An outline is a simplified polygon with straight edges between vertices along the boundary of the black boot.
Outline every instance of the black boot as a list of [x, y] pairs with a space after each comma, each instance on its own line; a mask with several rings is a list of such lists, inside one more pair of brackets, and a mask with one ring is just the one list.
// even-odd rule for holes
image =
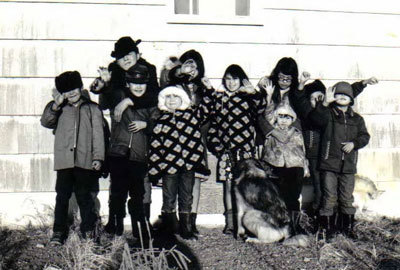
[[117, 236], [121, 236], [123, 234], [124, 230], [124, 217], [118, 217], [117, 215], [116, 220], [116, 224], [115, 233]]
[[324, 239], [327, 241], [328, 241], [333, 237], [333, 233], [334, 231], [332, 227], [334, 224], [334, 217], [332, 216], [319, 216], [319, 228], [317, 234], [318, 232], [318, 238], [319, 240]]
[[169, 213], [165, 212], [161, 212], [163, 213], [159, 216], [159, 221], [155, 223], [153, 229], [158, 233], [170, 235], [173, 235], [177, 233], [179, 225], [178, 224], [178, 220], [175, 212]]
[[193, 234], [191, 222], [190, 217], [190, 213], [179, 213], [179, 218], [180, 234], [182, 238], [189, 240], [197, 240], [197, 236], [196, 236]]
[[350, 238], [355, 239], [356, 237], [353, 230], [354, 226], [354, 215], [342, 214], [342, 230], [343, 234]]
[[108, 223], [105, 225], [104, 229], [107, 233], [111, 234], [115, 234], [116, 232], [116, 219], [115, 215], [111, 214], [110, 214], [108, 219]]
[[143, 203], [144, 213], [145, 217], [147, 221], [150, 221], [150, 203], [145, 203], [144, 205]]
[[198, 232], [196, 225], [197, 213], [190, 213], [190, 219], [192, 228], [192, 232], [195, 234], [199, 234], [199, 230]]
[[300, 226], [301, 212], [299, 211], [289, 211], [289, 215], [291, 220], [291, 235], [304, 234], [306, 234], [306, 231]]
[[233, 218], [234, 220], [233, 210], [231, 209], [229, 210], [228, 210], [224, 213], [225, 217], [225, 226], [223, 230], [223, 233], [226, 234], [234, 234], [234, 223]]

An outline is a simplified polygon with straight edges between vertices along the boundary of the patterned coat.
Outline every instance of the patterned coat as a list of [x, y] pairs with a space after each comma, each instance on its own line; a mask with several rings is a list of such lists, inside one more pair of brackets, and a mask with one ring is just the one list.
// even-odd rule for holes
[[[209, 114], [209, 108], [205, 105], [210, 103], [210, 99], [206, 99], [195, 108], [189, 106], [186, 108], [182, 108], [172, 112], [165, 110], [158, 103], [161, 111], [161, 115], [156, 121], [150, 141], [149, 162], [149, 175], [153, 180], [157, 180], [166, 174], [172, 175], [184, 170], [205, 173], [206, 169], [205, 165], [204, 154], [205, 149], [202, 142], [202, 138], [200, 128], [203, 123], [207, 118]], [[183, 90], [176, 93], [180, 95], [187, 95]]]
[[[211, 123], [207, 138], [209, 149], [212, 153], [218, 157], [227, 151], [235, 154], [243, 159], [243, 155], [251, 157], [254, 153], [255, 149], [255, 125], [258, 114], [262, 113], [264, 106], [261, 94], [257, 93], [251, 95], [241, 92], [237, 92], [230, 95], [225, 92], [214, 92], [212, 96], [213, 103]], [[233, 159], [238, 159], [234, 155]]]

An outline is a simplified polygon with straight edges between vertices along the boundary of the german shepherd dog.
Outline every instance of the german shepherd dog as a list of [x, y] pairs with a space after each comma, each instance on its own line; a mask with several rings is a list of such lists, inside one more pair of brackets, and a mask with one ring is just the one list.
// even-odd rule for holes
[[234, 197], [236, 201], [237, 215], [237, 237], [244, 237], [246, 229], [256, 237], [248, 237], [245, 242], [266, 243], [271, 243], [287, 239], [290, 235], [289, 231], [290, 219], [287, 209], [283, 200], [280, 196], [277, 187], [270, 178], [268, 173], [269, 167], [261, 161], [253, 159], [248, 159], [238, 163], [234, 169], [235, 175], [233, 182], [234, 188]]

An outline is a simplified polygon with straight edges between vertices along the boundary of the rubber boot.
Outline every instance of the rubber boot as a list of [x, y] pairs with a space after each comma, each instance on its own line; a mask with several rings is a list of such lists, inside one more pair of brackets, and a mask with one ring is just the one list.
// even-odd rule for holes
[[193, 234], [191, 221], [190, 218], [190, 213], [179, 213], [179, 227], [180, 235], [183, 239], [192, 240], [197, 240], [197, 236]]
[[320, 226], [318, 232], [318, 239], [320, 240], [324, 239], [327, 241], [329, 241], [333, 236], [333, 230], [332, 226], [334, 225], [334, 217], [332, 216], [320, 216], [319, 219], [319, 224]]
[[289, 215], [291, 220], [291, 235], [304, 234], [306, 234], [306, 232], [300, 225], [301, 212], [299, 211], [289, 211]]
[[[145, 203], [144, 205], [143, 203], [144, 210], [144, 214], [146, 222], [147, 221], [150, 231], [152, 232], [153, 230], [152, 226], [150, 222], [150, 212], [151, 206], [150, 208], [150, 203]], [[144, 224], [145, 228], [147, 228], [146, 224]]]
[[124, 217], [118, 217], [117, 215], [116, 219], [116, 223], [115, 234], [118, 236], [122, 236], [122, 235], [124, 231]]
[[199, 234], [199, 230], [198, 232], [196, 225], [197, 213], [190, 213], [190, 219], [192, 228], [192, 232], [195, 234]]
[[225, 217], [225, 226], [223, 230], [223, 233], [226, 234], [234, 234], [234, 225], [233, 220], [234, 218], [232, 209], [231, 209], [229, 210], [228, 210], [224, 213]]
[[342, 214], [342, 230], [343, 234], [350, 238], [355, 239], [356, 237], [353, 230], [354, 226], [354, 215], [344, 214]]
[[154, 230], [158, 233], [170, 235], [173, 235], [177, 233], [179, 225], [178, 224], [178, 220], [175, 212], [169, 213], [165, 212], [161, 212], [163, 213], [159, 216], [160, 221], [153, 226]]
[[105, 231], [110, 234], [115, 234], [116, 232], [116, 219], [115, 215], [111, 214], [110, 213], [108, 220], [108, 221], [104, 228]]

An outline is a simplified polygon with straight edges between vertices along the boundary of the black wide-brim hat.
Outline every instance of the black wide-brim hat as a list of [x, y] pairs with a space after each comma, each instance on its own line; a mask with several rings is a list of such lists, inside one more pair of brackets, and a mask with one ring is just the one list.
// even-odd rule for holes
[[61, 93], [63, 93], [68, 92], [77, 88], [82, 88], [83, 85], [80, 73], [77, 71], [66, 71], [55, 78], [55, 83], [57, 90]]
[[127, 83], [145, 84], [149, 82], [149, 80], [150, 76], [148, 68], [146, 66], [138, 64], [137, 64], [133, 66], [126, 72], [125, 78]]
[[141, 40], [139, 39], [135, 41], [130, 37], [128, 36], [124, 36], [126, 37], [121, 37], [114, 45], [114, 50], [111, 54], [111, 56], [117, 59], [117, 60], [123, 57], [133, 51], [133, 52], [138, 53], [139, 51], [137, 45], [141, 43]]

